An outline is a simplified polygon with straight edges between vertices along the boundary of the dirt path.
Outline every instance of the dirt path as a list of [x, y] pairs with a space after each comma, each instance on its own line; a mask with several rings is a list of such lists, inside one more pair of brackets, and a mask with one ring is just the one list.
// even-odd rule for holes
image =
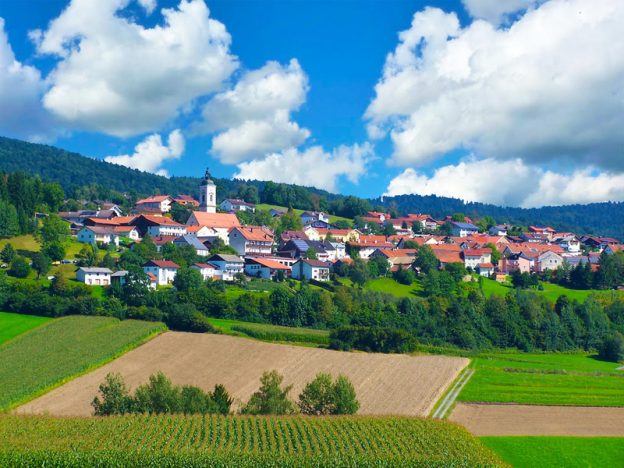
[[473, 375], [475, 371], [474, 368], [467, 368], [462, 372], [460, 376], [455, 382], [453, 386], [444, 398], [440, 405], [436, 409], [431, 416], [433, 419], [443, 419], [455, 402], [456, 399], [461, 391]]
[[540, 436], [611, 436], [624, 437], [624, 408], [520, 405], [507, 405], [458, 403], [448, 420], [464, 425], [469, 431], [478, 436], [504, 436], [509, 435]]
[[167, 332], [103, 367], [72, 381], [17, 409], [17, 413], [48, 413], [54, 415], [89, 415], [93, 412], [90, 404], [108, 372], [120, 372], [131, 388], [146, 382], [150, 374], [161, 370], [177, 384], [193, 384], [208, 390], [221, 382], [238, 401], [246, 401], [259, 386], [259, 379], [263, 371], [275, 369], [285, 377], [285, 383], [295, 385], [290, 395], [295, 400], [305, 384], [321, 371], [334, 375], [345, 374], [353, 381], [361, 406], [359, 414], [427, 415], [440, 397], [468, 363], [469, 359], [440, 356], [417, 356], [339, 352], [327, 350], [265, 343], [241, 338], [218, 335]]

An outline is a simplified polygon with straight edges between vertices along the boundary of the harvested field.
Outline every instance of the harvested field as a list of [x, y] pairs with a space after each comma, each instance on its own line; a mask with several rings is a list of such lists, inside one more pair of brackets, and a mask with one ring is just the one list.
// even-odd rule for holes
[[476, 436], [588, 436], [619, 437], [624, 436], [624, 408], [556, 406], [476, 404], [459, 403], [448, 419], [464, 426]]
[[285, 376], [285, 383], [295, 385], [290, 395], [295, 400], [305, 384], [321, 371], [348, 376], [354, 384], [361, 406], [359, 414], [424, 416], [428, 414], [440, 396], [468, 363], [468, 359], [438, 356], [419, 356], [355, 353], [265, 343], [241, 338], [218, 335], [167, 332], [110, 363], [57, 389], [17, 409], [18, 413], [47, 413], [53, 415], [67, 415], [84, 416], [92, 414], [91, 402], [108, 372], [120, 372], [132, 389], [148, 380], [149, 375], [161, 370], [177, 384], [193, 384], [210, 391], [217, 383], [223, 383], [236, 400], [245, 402], [259, 386], [259, 380], [263, 371], [275, 369]]

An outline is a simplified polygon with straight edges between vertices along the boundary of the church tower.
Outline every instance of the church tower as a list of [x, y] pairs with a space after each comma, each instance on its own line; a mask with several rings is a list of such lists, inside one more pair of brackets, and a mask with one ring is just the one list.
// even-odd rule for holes
[[199, 189], [199, 211], [210, 213], [216, 213], [216, 186], [211, 179], [210, 174], [208, 169], [206, 169], [205, 175], [200, 184]]

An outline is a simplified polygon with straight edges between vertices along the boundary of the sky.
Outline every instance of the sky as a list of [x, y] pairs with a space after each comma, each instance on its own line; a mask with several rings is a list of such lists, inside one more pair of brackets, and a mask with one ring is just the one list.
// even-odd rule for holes
[[433, 194], [502, 205], [527, 207], [624, 200], [624, 34], [624, 1], [620, 0], [308, 0], [0, 0], [0, 135], [51, 144], [68, 150], [158, 174], [200, 176], [207, 166], [215, 176], [294, 183], [362, 197], [408, 194]]

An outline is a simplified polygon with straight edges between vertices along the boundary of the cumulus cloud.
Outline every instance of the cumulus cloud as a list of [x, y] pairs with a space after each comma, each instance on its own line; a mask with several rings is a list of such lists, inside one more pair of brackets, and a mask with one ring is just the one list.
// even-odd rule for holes
[[35, 141], [44, 141], [50, 138], [53, 132], [51, 116], [43, 108], [40, 100], [45, 90], [45, 84], [37, 68], [20, 63], [15, 56], [4, 28], [4, 19], [0, 17], [0, 130], [3, 134]]
[[560, 160], [578, 165], [589, 164], [609, 170], [624, 170], [622, 122], [624, 118], [624, 34], [624, 3], [607, 0], [552, 0], [529, 11], [507, 29], [498, 29], [486, 21], [476, 21], [462, 29], [456, 15], [432, 8], [416, 13], [410, 29], [401, 33], [398, 47], [387, 57], [382, 77], [376, 86], [376, 95], [366, 112], [371, 137], [380, 137], [389, 133], [393, 143], [392, 163], [408, 166], [423, 166], [452, 150], [467, 149], [487, 158], [512, 159], [520, 157], [529, 164]]
[[465, 8], [470, 15], [474, 18], [484, 19], [494, 24], [505, 23], [508, 19], [509, 15], [513, 14], [539, 4], [542, 0], [461, 0]]
[[105, 161], [116, 164], [148, 172], [155, 173], [159, 175], [168, 176], [167, 171], [161, 168], [163, 162], [172, 159], [177, 159], [183, 154], [185, 147], [185, 140], [183, 135], [178, 128], [169, 134], [167, 144], [163, 144], [160, 134], [153, 134], [148, 136], [141, 142], [137, 144], [132, 155], [127, 155], [109, 156], [105, 157]]
[[[118, 13], [129, 5], [130, 0], [72, 0], [68, 7], [42, 31], [32, 31], [31, 36], [35, 41], [39, 53], [56, 56], [60, 60], [48, 77], [50, 88], [44, 98], [44, 106], [76, 128], [98, 131], [117, 136], [127, 136], [155, 130], [178, 115], [182, 108], [187, 108], [197, 98], [220, 90], [223, 83], [238, 66], [237, 60], [229, 51], [231, 39], [223, 24], [211, 18], [209, 10], [203, 0], [181, 0], [177, 8], [162, 9], [163, 24], [147, 28]], [[150, 13], [157, 3], [152, 0], [140, 0], [140, 4]]]
[[270, 154], [264, 158], [238, 164], [239, 171], [233, 178], [248, 180], [269, 180], [277, 182], [297, 184], [307, 186], [312, 186], [334, 192], [337, 188], [338, 181], [342, 176], [353, 183], [357, 183], [366, 170], [367, 164], [373, 157], [373, 148], [368, 142], [360, 145], [356, 144], [352, 146], [340, 146], [331, 152], [327, 152], [320, 146], [314, 146], [301, 151], [292, 147], [282, 152]]
[[536, 207], [550, 205], [599, 202], [614, 200], [624, 200], [624, 175], [600, 172], [592, 168], [574, 171], [568, 175], [527, 165], [520, 159], [500, 161], [490, 159], [480, 160], [471, 159], [457, 164], [439, 167], [430, 177], [410, 167], [391, 181], [385, 195], [390, 196], [406, 194], [433, 195], [444, 196], [505, 206]]
[[310, 132], [290, 120], [291, 113], [299, 108], [305, 101], [308, 88], [308, 79], [297, 60], [293, 58], [288, 65], [283, 66], [275, 61], [268, 62], [261, 69], [246, 72], [232, 89], [220, 93], [207, 103], [203, 110], [203, 122], [195, 126], [196, 131], [209, 132], [220, 131], [213, 139], [211, 151], [224, 163], [233, 164], [269, 153], [300, 145], [309, 137]]

